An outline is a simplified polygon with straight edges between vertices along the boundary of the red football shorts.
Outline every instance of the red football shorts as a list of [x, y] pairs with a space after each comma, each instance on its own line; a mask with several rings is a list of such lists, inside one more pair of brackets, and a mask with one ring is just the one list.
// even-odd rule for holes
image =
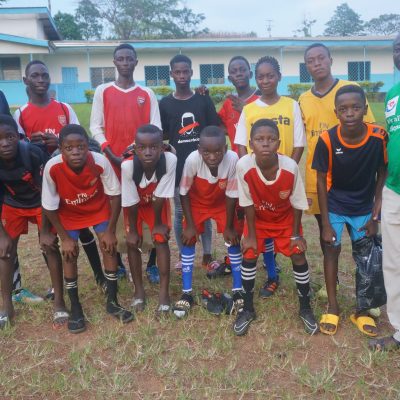
[[27, 209], [12, 207], [3, 203], [1, 216], [3, 225], [5, 230], [10, 237], [14, 239], [18, 237], [23, 234], [28, 234], [28, 222], [38, 225], [38, 231], [41, 227], [42, 219], [42, 208], [40, 207], [33, 208]]

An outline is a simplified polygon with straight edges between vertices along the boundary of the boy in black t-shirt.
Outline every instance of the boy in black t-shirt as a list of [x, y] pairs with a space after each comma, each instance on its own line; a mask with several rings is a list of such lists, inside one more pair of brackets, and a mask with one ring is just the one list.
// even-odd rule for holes
[[[1, 212], [0, 233], [0, 276], [3, 305], [3, 311], [0, 315], [0, 329], [5, 327], [14, 316], [14, 310], [12, 302], [12, 295], [13, 261], [16, 255], [17, 246], [20, 235], [28, 233], [28, 222], [36, 223], [39, 228], [42, 224], [41, 199], [41, 173], [48, 156], [36, 146], [19, 140], [19, 135], [16, 123], [10, 115], [0, 115], [0, 185], [4, 193]], [[46, 254], [55, 296], [54, 303], [54, 309], [53, 328], [60, 328], [68, 319], [63, 296], [63, 291], [61, 259], [55, 236]]]
[[[220, 120], [218, 116], [214, 105], [211, 99], [208, 95], [201, 95], [191, 90], [190, 85], [191, 78], [193, 73], [191, 60], [186, 55], [177, 55], [171, 59], [170, 64], [171, 69], [170, 74], [174, 81], [176, 86], [175, 92], [163, 98], [160, 102], [160, 109], [161, 121], [165, 139], [168, 139], [170, 144], [176, 149], [177, 163], [174, 200], [175, 206], [174, 231], [180, 254], [182, 249], [182, 222], [183, 214], [179, 196], [179, 186], [185, 161], [191, 152], [197, 150], [199, 142], [199, 136], [202, 129], [210, 125], [220, 125]], [[211, 222], [207, 221], [204, 232], [201, 236], [203, 248], [203, 264], [209, 269], [214, 269], [219, 266], [217, 262], [211, 260]], [[179, 262], [177, 268], [181, 268], [181, 262]]]
[[[321, 134], [318, 140], [311, 168], [317, 170], [317, 189], [322, 221], [322, 237], [326, 245], [324, 255], [324, 269], [328, 298], [328, 308], [327, 313], [322, 315], [320, 323], [320, 331], [331, 336], [336, 333], [339, 320], [339, 308], [336, 295], [336, 282], [342, 232], [345, 224], [349, 231], [352, 243], [366, 236], [374, 236], [377, 232], [377, 221], [380, 212], [387, 160], [386, 149], [387, 135], [384, 129], [376, 125], [363, 122], [363, 118], [367, 111], [366, 96], [360, 86], [346, 85], [338, 90], [335, 97], [335, 111], [340, 124]], [[361, 332], [369, 336], [376, 336], [377, 332], [374, 320], [366, 315], [366, 310], [357, 310], [350, 318]]]

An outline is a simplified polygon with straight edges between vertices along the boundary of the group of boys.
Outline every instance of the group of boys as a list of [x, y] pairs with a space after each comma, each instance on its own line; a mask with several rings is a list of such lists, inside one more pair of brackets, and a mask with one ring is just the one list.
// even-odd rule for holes
[[[218, 115], [210, 98], [189, 88], [192, 73], [191, 59], [179, 54], [170, 61], [171, 74], [177, 89], [158, 104], [153, 92], [136, 84], [133, 79], [133, 72], [138, 61], [135, 50], [128, 44], [119, 45], [114, 52], [114, 63], [118, 72], [117, 81], [99, 86], [95, 92], [90, 127], [105, 156], [89, 150], [88, 133], [71, 118], [73, 111], [65, 104], [47, 100], [43, 107], [61, 107], [63, 113], [57, 118], [62, 129], [47, 131], [35, 126], [29, 115], [21, 120], [24, 110], [16, 111], [19, 128], [10, 117], [0, 116], [0, 177], [5, 191], [0, 228], [0, 270], [5, 313], [0, 318], [0, 325], [5, 326], [14, 315], [11, 299], [13, 263], [19, 236], [27, 231], [28, 220], [40, 225], [40, 241], [50, 272], [55, 295], [53, 325], [58, 328], [68, 321], [69, 331], [76, 333], [85, 330], [85, 320], [78, 295], [77, 273], [78, 239], [81, 233], [92, 226], [98, 237], [105, 269], [103, 277], [107, 294], [107, 312], [125, 323], [132, 321], [134, 313], [120, 306], [117, 299], [117, 222], [122, 202], [130, 267], [135, 289], [132, 307], [136, 312], [144, 310], [146, 301], [142, 278], [142, 261], [143, 223], [149, 227], [156, 252], [160, 284], [158, 316], [172, 312], [178, 319], [187, 316], [193, 304], [192, 279], [196, 239], [201, 234], [203, 249], [203, 263], [213, 270], [219, 268], [211, 259], [211, 218], [216, 222], [217, 232], [223, 234], [232, 276], [232, 300], [229, 304], [229, 312], [237, 312], [233, 330], [236, 335], [244, 335], [255, 318], [253, 296], [258, 254], [265, 253], [266, 240], [273, 239], [274, 251], [291, 258], [300, 306], [299, 314], [306, 332], [312, 335], [319, 331], [331, 335], [337, 331], [339, 310], [336, 298], [336, 285], [341, 234], [346, 224], [353, 242], [362, 237], [376, 234], [387, 163], [386, 143], [389, 138], [383, 129], [373, 124], [364, 93], [357, 85], [334, 79], [331, 73], [332, 60], [328, 48], [318, 42], [305, 50], [305, 63], [315, 82], [314, 87], [299, 98], [307, 136], [308, 150], [305, 191], [296, 161], [280, 153], [280, 131], [272, 119], [261, 118], [247, 130], [247, 139], [251, 153], [238, 158], [234, 146], [237, 122], [244, 107], [259, 97], [250, 86], [251, 70], [247, 60], [240, 56], [234, 57], [228, 65], [229, 78], [238, 94], [229, 96]], [[309, 268], [305, 255], [307, 244], [302, 235], [301, 216], [309, 207], [319, 224], [328, 299], [328, 312], [322, 316], [320, 328], [311, 309]], [[169, 296], [170, 252], [168, 242], [171, 228], [169, 198], [174, 198], [175, 208], [174, 230], [179, 250], [182, 272], [182, 296], [172, 307]], [[362, 332], [370, 336], [377, 336], [375, 323], [365, 310], [357, 310], [351, 319]], [[48, 91], [49, 78], [46, 66], [41, 62], [33, 62], [38, 68], [29, 94]], [[56, 233], [60, 237], [65, 285], [71, 302], [71, 313], [67, 312], [63, 301], [61, 260]], [[228, 150], [225, 137], [227, 132], [234, 150]], [[50, 159], [50, 155], [58, 146], [61, 153]], [[18, 140], [22, 133], [31, 143]], [[26, 154], [31, 154], [29, 164], [24, 159]], [[29, 134], [24, 124], [33, 126]], [[27, 67], [26, 80], [32, 75]], [[162, 142], [169, 139], [168, 149]], [[126, 151], [133, 142], [132, 152]]]

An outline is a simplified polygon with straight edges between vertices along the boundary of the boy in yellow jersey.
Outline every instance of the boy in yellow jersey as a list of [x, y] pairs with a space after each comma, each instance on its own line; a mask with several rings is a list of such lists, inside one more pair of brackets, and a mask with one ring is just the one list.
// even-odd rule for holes
[[[237, 144], [239, 157], [243, 157], [247, 153], [251, 153], [249, 145], [250, 133], [251, 129], [255, 122], [261, 119], [272, 119], [276, 124], [280, 132], [280, 144], [278, 152], [291, 158], [299, 163], [304, 149], [305, 143], [304, 127], [302, 120], [300, 108], [297, 102], [291, 98], [279, 95], [277, 89], [281, 76], [280, 67], [278, 62], [274, 57], [266, 56], [259, 59], [255, 68], [255, 74], [257, 86], [261, 93], [261, 97], [249, 104], [245, 105], [238, 121], [235, 138], [235, 144]], [[259, 295], [263, 298], [267, 298], [274, 294], [279, 284], [279, 276], [277, 272], [274, 256], [274, 241], [269, 238], [265, 240], [265, 246], [263, 254], [265, 266], [267, 270], [267, 281], [260, 290]]]
[[[339, 122], [335, 113], [334, 99], [338, 89], [353, 82], [333, 78], [331, 71], [332, 61], [329, 49], [324, 45], [320, 43], [314, 43], [305, 50], [304, 58], [307, 69], [314, 81], [313, 87], [300, 96], [299, 101], [305, 127], [307, 143], [307, 148], [306, 173], [305, 177], [306, 183], [306, 192], [309, 205], [309, 209], [307, 213], [314, 215], [317, 220], [320, 232], [321, 250], [323, 246], [321, 239], [322, 225], [317, 193], [317, 180], [316, 171], [311, 168], [316, 145], [319, 137], [322, 132], [336, 126]], [[373, 123], [375, 119], [369, 106], [363, 121]]]

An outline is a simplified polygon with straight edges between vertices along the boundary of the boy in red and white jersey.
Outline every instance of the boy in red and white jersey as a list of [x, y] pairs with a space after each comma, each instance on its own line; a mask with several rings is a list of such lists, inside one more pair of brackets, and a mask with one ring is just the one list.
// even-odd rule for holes
[[133, 158], [127, 160], [122, 163], [122, 205], [127, 212], [129, 221], [127, 236], [128, 255], [130, 267], [135, 287], [135, 292], [131, 307], [138, 311], [143, 311], [145, 306], [145, 293], [142, 280], [141, 244], [143, 237], [142, 224], [146, 223], [149, 227], [155, 247], [160, 275], [160, 285], [158, 314], [170, 312], [169, 283], [170, 261], [170, 252], [168, 243], [171, 224], [169, 199], [174, 197], [174, 189], [177, 159], [175, 155], [169, 152], [164, 152], [162, 131], [155, 125], [148, 124], [140, 127], [137, 132], [134, 146], [135, 154]]
[[[77, 275], [78, 241], [80, 230], [91, 226], [97, 234], [102, 252], [108, 293], [106, 310], [109, 314], [113, 315], [125, 323], [133, 320], [133, 315], [118, 304], [117, 297], [117, 265], [116, 246], [117, 242], [115, 234], [116, 224], [120, 211], [120, 184], [108, 160], [103, 155], [88, 151], [88, 137], [84, 128], [79, 125], [70, 124], [62, 129], [59, 137], [61, 154], [51, 159], [45, 166], [43, 179], [42, 200], [43, 211], [57, 231], [61, 239], [61, 244], [63, 259], [64, 276], [67, 290], [71, 303], [71, 313], [68, 323], [69, 330], [73, 333], [78, 333], [85, 330], [85, 321], [78, 295]], [[43, 244], [50, 238], [51, 233], [46, 233], [41, 239]]]
[[236, 216], [237, 196], [236, 165], [238, 158], [236, 153], [227, 149], [224, 130], [216, 126], [208, 126], [201, 131], [200, 136], [199, 149], [191, 153], [185, 162], [180, 185], [180, 195], [184, 216], [184, 223], [185, 227], [182, 234], [182, 273], [183, 293], [180, 300], [174, 305], [174, 313], [179, 319], [187, 315], [194, 301], [192, 294], [192, 276], [195, 253], [196, 237], [204, 231], [204, 222], [210, 219], [214, 219], [217, 225], [217, 233], [223, 233], [232, 267], [233, 283], [233, 299], [236, 305], [242, 304], [243, 300], [241, 295], [242, 287], [240, 269], [241, 262], [240, 239], [243, 229]]
[[242, 282], [244, 290], [244, 304], [243, 311], [239, 312], [233, 328], [236, 335], [243, 335], [247, 332], [249, 325], [255, 318], [253, 295], [258, 254], [263, 251], [265, 238], [273, 239], [275, 244], [275, 251], [291, 258], [300, 304], [299, 314], [304, 324], [306, 332], [312, 335], [318, 331], [318, 325], [315, 320], [310, 304], [310, 290], [308, 264], [304, 254], [306, 250], [306, 242], [302, 235], [301, 221], [302, 211], [308, 208], [307, 201], [301, 177], [296, 162], [288, 157], [277, 153], [280, 143], [278, 126], [270, 119], [260, 119], [253, 124], [250, 134], [250, 148], [254, 152], [241, 158], [236, 166], [238, 183], [239, 203], [245, 209], [246, 221], [243, 244]]

